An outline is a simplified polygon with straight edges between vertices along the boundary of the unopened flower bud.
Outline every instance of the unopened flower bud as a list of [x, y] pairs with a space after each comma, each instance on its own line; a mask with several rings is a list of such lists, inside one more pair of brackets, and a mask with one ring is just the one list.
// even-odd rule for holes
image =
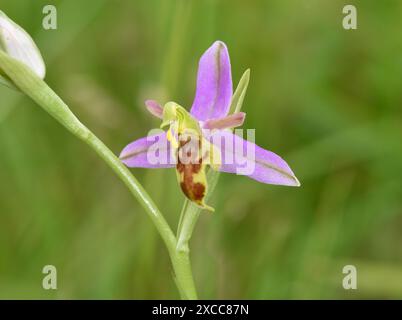
[[[27, 65], [36, 75], [42, 79], [45, 77], [45, 65], [39, 50], [33, 40], [27, 32], [9, 18], [0, 9], [0, 49], [13, 58]], [[5, 74], [3, 70], [0, 69], [0, 83], [15, 87]]]

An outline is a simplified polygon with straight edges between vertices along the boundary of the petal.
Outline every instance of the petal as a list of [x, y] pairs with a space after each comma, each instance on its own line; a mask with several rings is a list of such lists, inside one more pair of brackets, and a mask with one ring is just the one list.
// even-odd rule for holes
[[167, 140], [165, 131], [160, 130], [152, 130], [159, 133], [151, 133], [146, 137], [141, 138], [131, 143], [124, 148], [119, 157], [124, 164], [129, 167], [156, 168], [170, 168], [175, 166], [175, 160], [172, 156], [170, 142]]
[[197, 78], [197, 85], [195, 97], [191, 110], [191, 114], [199, 120], [203, 121], [214, 118], [222, 118], [226, 116], [229, 110], [232, 96], [232, 84], [230, 60], [228, 51], [226, 45], [220, 41], [216, 41], [203, 55], [200, 59]]
[[155, 100], [146, 100], [145, 103], [147, 110], [153, 115], [161, 119], [163, 118], [163, 109], [161, 105]]
[[274, 153], [264, 149], [232, 133], [228, 130], [218, 130], [209, 135], [209, 140], [221, 149], [221, 165], [219, 170], [223, 172], [234, 173], [241, 175], [246, 175], [253, 179], [263, 183], [280, 185], [297, 186], [301, 185], [286, 162], [280, 157]]
[[243, 112], [237, 112], [226, 117], [218, 119], [212, 119], [208, 120], [203, 123], [203, 128], [208, 129], [221, 129], [219, 130], [238, 127], [243, 125], [245, 118], [246, 114]]

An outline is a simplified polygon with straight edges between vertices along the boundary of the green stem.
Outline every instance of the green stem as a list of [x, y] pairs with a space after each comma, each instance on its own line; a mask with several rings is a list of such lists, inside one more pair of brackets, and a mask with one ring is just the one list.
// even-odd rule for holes
[[22, 63], [10, 57], [0, 49], [0, 68], [18, 88], [44, 109], [64, 126], [68, 130], [91, 147], [108, 165], [124, 183], [146, 211], [160, 234], [168, 250], [172, 263], [175, 275], [176, 284], [183, 299], [197, 299], [189, 261], [188, 254], [178, 253], [176, 249], [176, 238], [165, 219], [151, 198], [138, 181], [106, 145], [98, 138], [85, 126], [81, 123], [57, 94], [42, 80], [38, 77], [27, 67]]
[[184, 212], [183, 217], [178, 236], [177, 242], [177, 246], [176, 248], [177, 252], [189, 252], [189, 242], [191, 238], [193, 231], [202, 209], [197, 206], [189, 201], [190, 200], [185, 200], [184, 208], [186, 208]]
[[179, 237], [181, 230], [184, 217], [187, 210], [188, 204], [189, 206], [190, 201], [186, 199], [182, 207], [178, 224], [176, 233], [176, 237]]

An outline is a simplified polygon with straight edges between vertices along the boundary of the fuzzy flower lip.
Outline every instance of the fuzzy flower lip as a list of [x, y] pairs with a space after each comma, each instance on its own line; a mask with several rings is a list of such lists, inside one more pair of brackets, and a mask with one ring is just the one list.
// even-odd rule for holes
[[[11, 57], [27, 65], [36, 75], [42, 79], [44, 79], [46, 71], [45, 64], [38, 48], [28, 33], [18, 25], [8, 18], [8, 16], [0, 10], [0, 49], [7, 53]], [[0, 83], [2, 83], [10, 86], [14, 86], [2, 73], [0, 68]]]
[[[231, 67], [229, 55], [226, 45], [221, 41], [215, 41], [200, 58], [199, 64], [195, 97], [191, 108], [190, 115], [199, 122], [205, 139], [213, 143], [217, 139], [224, 141], [219, 147], [221, 155], [221, 164], [218, 171], [239, 174], [240, 163], [226, 161], [234, 156], [240, 157], [242, 165], [253, 164], [254, 171], [244, 174], [261, 183], [292, 186], [300, 186], [300, 183], [289, 166], [280, 156], [234, 134], [227, 128], [233, 128], [242, 125], [245, 117], [245, 113], [239, 112], [228, 115], [231, 108], [231, 103], [239, 97], [243, 100], [245, 89], [239, 94], [233, 94]], [[172, 157], [169, 151], [170, 145], [165, 132], [141, 138], [127, 145], [120, 154], [121, 161], [129, 167], [156, 168], [170, 168], [175, 167], [174, 161], [163, 164], [150, 163], [147, 157], [148, 150], [158, 141], [167, 146], [159, 151], [166, 153], [167, 157]], [[153, 100], [146, 100], [146, 107], [155, 117], [162, 118], [163, 112], [163, 107]], [[255, 150], [250, 158], [247, 152], [241, 152], [247, 149]], [[248, 83], [249, 73], [247, 69], [246, 74]]]

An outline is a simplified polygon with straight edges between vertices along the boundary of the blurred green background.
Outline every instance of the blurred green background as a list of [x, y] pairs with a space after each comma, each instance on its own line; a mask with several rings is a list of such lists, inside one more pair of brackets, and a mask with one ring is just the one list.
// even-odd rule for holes
[[[37, 42], [47, 64], [47, 82], [69, 105], [74, 112], [117, 154], [129, 142], [144, 135], [160, 123], [145, 112], [143, 101], [148, 98], [176, 101], [189, 108], [193, 99], [198, 58], [216, 39], [224, 40], [229, 47], [235, 85], [245, 69], [251, 68], [251, 80], [243, 109], [247, 112], [245, 127], [256, 129], [257, 144], [284, 156], [302, 183], [301, 189], [260, 184], [245, 177], [222, 174], [212, 201], [216, 214], [202, 214], [191, 243], [194, 275], [201, 298], [277, 299], [338, 298], [402, 298], [402, 290], [402, 0], [327, 1], [317, 0], [185, 1], [73, 0], [51, 1], [58, 9], [58, 30], [42, 30], [42, 9], [49, 1], [1, 0], [0, 9], [29, 32]], [[85, 145], [72, 136], [32, 101], [17, 92], [0, 87], [0, 298], [178, 298], [166, 249], [146, 214], [108, 167]], [[134, 173], [149, 191], [175, 229], [184, 198], [178, 188], [174, 170], [132, 169]], [[342, 29], [342, 7], [347, 4], [355, 4], [358, 11], [358, 29], [349, 31]], [[49, 264], [56, 265], [58, 273], [58, 291], [42, 289], [42, 267]], [[348, 264], [356, 265], [358, 273], [358, 289], [345, 291], [342, 286], [342, 267]]]

